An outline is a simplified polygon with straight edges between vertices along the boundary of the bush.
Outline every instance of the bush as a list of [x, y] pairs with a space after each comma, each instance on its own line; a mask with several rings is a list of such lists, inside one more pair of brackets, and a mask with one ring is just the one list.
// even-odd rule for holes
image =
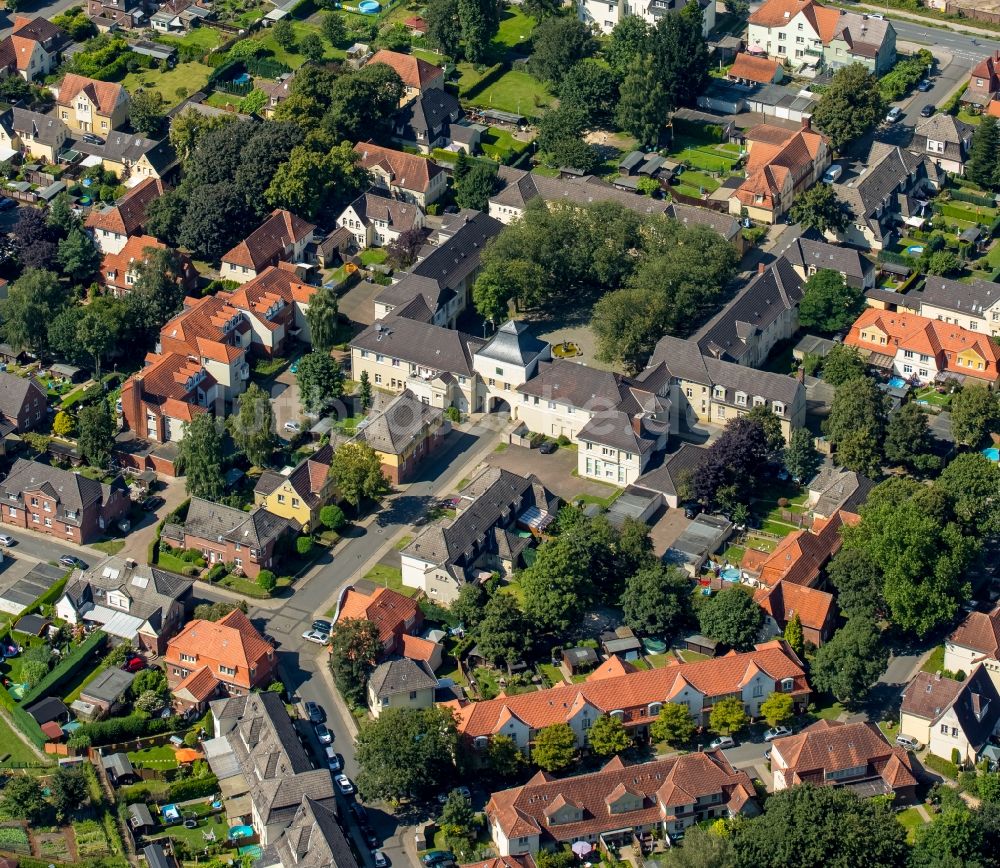
[[227, 572], [225, 564], [221, 562], [218, 562], [211, 567], [205, 577], [205, 580], [211, 583], [217, 581], [223, 577]]
[[461, 420], [461, 413], [457, 407], [451, 406], [445, 409], [445, 417], [450, 421], [455, 424], [459, 423]]
[[102, 652], [107, 636], [101, 631], [95, 631], [68, 654], [50, 671], [42, 678], [34, 686], [22, 699], [22, 705], [26, 706], [45, 694], [54, 692], [57, 688], [75, 675], [85, 666], [93, 662], [93, 658]]
[[121, 742], [145, 736], [161, 734], [175, 730], [178, 720], [177, 718], [162, 719], [157, 717], [152, 718], [142, 713], [134, 713], [124, 717], [117, 717], [82, 725], [74, 734], [72, 741], [78, 738], [87, 738], [89, 745], [97, 746]]
[[957, 763], [951, 762], [935, 755], [928, 753], [923, 760], [923, 764], [942, 775], [953, 780], [957, 780], [959, 773]]
[[326, 528], [336, 531], [340, 529], [346, 523], [346, 518], [339, 506], [333, 505], [329, 505], [323, 507], [320, 511], [320, 521]]
[[276, 578], [274, 573], [269, 570], [262, 570], [257, 577], [257, 583], [259, 587], [265, 591], [270, 592], [276, 587]]
[[308, 556], [312, 550], [313, 546], [313, 541], [311, 537], [307, 535], [297, 537], [295, 545], [297, 554], [301, 557]]
[[172, 801], [178, 802], [212, 796], [218, 792], [218, 779], [213, 773], [203, 777], [193, 777], [171, 783], [168, 789], [168, 798]]

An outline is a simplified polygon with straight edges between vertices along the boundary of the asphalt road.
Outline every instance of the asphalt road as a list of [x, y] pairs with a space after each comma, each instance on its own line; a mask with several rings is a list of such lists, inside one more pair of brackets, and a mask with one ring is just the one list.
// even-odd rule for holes
[[15, 13], [0, 10], [0, 38], [7, 36], [12, 28], [15, 15], [29, 15], [33, 17], [41, 16], [50, 19], [73, 6], [87, 6], [80, 0], [54, 0], [49, 3], [27, 3]]

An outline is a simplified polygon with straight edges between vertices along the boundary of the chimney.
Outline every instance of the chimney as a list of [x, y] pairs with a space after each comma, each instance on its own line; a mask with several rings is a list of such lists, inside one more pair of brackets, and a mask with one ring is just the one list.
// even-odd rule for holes
[[801, 124], [801, 129], [807, 131], [811, 130], [811, 116], [803, 116]]
[[141, 407], [142, 401], [142, 377], [137, 374], [129, 378], [123, 386], [121, 396], [123, 414], [125, 418], [126, 426], [138, 436], [142, 436], [146, 433], [141, 425], [142, 421]]
[[763, 275], [766, 271], [766, 265], [762, 262], [758, 263], [757, 271], [758, 275]]
[[636, 414], [631, 421], [632, 428], [635, 434], [641, 436], [643, 432], [643, 422], [641, 414]]

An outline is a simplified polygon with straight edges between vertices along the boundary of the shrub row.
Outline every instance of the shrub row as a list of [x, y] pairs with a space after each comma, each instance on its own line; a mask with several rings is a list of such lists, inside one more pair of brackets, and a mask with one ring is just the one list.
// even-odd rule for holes
[[102, 631], [96, 630], [78, 645], [55, 666], [47, 675], [25, 694], [21, 701], [22, 706], [26, 707], [40, 697], [54, 691], [77, 673], [103, 651], [104, 646], [107, 636]]
[[41, 609], [42, 607], [54, 605], [57, 600], [61, 597], [69, 577], [71, 570], [67, 570], [66, 575], [36, 599], [31, 611]]
[[908, 257], [885, 250], [880, 250], [877, 255], [878, 261], [907, 266], [912, 268], [916, 266], [913, 259]]
[[131, 740], [142, 736], [155, 735], [176, 730], [176, 722], [174, 718], [163, 719], [140, 713], [134, 713], [128, 716], [111, 718], [86, 724], [80, 727], [72, 736], [71, 741], [76, 740], [81, 744], [88, 740], [91, 746], [98, 746]]
[[952, 780], [957, 780], [959, 774], [959, 770], [957, 764], [932, 754], [928, 753], [923, 760], [923, 765]]
[[171, 783], [168, 789], [168, 797], [171, 801], [180, 802], [193, 799], [209, 797], [218, 792], [218, 779], [213, 773], [204, 777], [191, 777]]
[[13, 725], [37, 747], [41, 749], [48, 740], [41, 730], [37, 721], [15, 702], [9, 691], [0, 686], [0, 704], [9, 712]]
[[950, 197], [954, 200], [984, 207], [993, 207], [995, 203], [994, 197], [985, 194], [975, 193], [960, 189], [954, 189], [949, 192]]
[[478, 81], [473, 83], [465, 89], [459, 86], [459, 96], [468, 100], [477, 96], [494, 83], [508, 71], [507, 66], [502, 63], [498, 63], [487, 69]]

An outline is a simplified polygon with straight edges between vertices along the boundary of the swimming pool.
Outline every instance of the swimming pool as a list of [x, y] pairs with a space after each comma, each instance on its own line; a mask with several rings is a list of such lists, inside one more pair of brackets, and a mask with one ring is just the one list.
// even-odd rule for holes
[[233, 80], [234, 84], [241, 85], [249, 83], [252, 79], [248, 73], [244, 72], [237, 76]]
[[732, 583], [740, 580], [740, 570], [736, 568], [726, 568], [721, 571], [721, 578]]
[[362, 0], [358, 5], [359, 11], [365, 14], [375, 14], [379, 12], [381, 8], [381, 4], [375, 0]]
[[238, 825], [230, 828], [228, 832], [228, 837], [230, 840], [234, 840], [251, 837], [254, 835], [253, 827], [248, 825]]
[[907, 386], [907, 381], [901, 377], [895, 376], [889, 379], [888, 384], [891, 388], [903, 388]]
[[996, 462], [1000, 462], [1000, 448], [996, 447], [990, 447], [982, 450], [982, 454], [992, 461]]
[[921, 255], [924, 251], [924, 247], [921, 245], [911, 245], [906, 248], [906, 252], [912, 255]]

